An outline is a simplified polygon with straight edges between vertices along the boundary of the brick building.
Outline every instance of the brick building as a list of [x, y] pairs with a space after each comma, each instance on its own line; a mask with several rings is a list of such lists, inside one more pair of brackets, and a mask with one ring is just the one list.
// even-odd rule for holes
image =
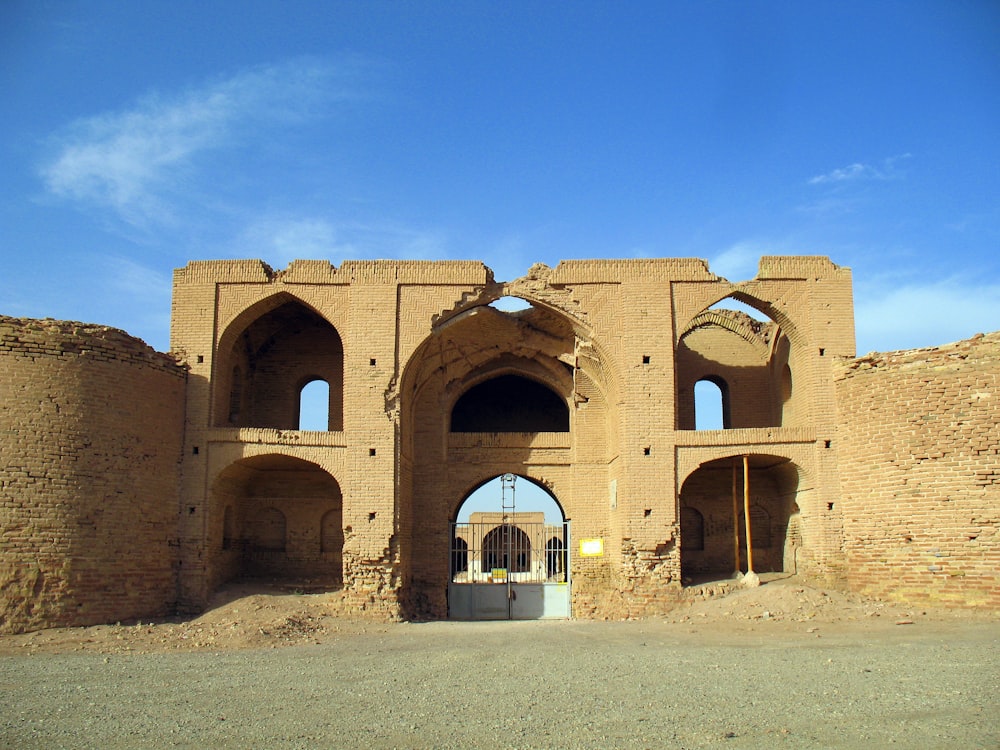
[[[297, 261], [278, 273], [259, 261], [193, 262], [175, 272], [170, 359], [109, 328], [1, 319], [0, 382], [4, 387], [0, 588], [0, 629], [11, 630], [203, 609], [213, 591], [233, 577], [262, 575], [341, 586], [356, 608], [379, 616], [448, 617], [457, 512], [472, 491], [499, 475], [514, 474], [550, 492], [581, 545], [563, 540], [573, 616], [651, 612], [671, 606], [689, 581], [730, 576], [747, 565], [747, 528], [754, 571], [795, 571], [886, 597], [974, 606], [1000, 606], [999, 335], [930, 350], [855, 358], [851, 272], [819, 257], [764, 257], [754, 280], [731, 284], [695, 259], [573, 261], [534, 267], [521, 279], [501, 283], [479, 262]], [[325, 429], [298, 429], [303, 390], [319, 384], [325, 397]], [[695, 391], [710, 388], [722, 414], [723, 429], [699, 429]], [[731, 299], [757, 310], [755, 317], [719, 305]], [[502, 309], [505, 296], [529, 303], [513, 313]]]

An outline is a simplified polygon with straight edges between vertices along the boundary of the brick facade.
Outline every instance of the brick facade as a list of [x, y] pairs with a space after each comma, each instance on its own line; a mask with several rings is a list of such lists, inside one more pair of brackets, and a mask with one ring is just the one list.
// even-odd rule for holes
[[852, 588], [876, 596], [931, 604], [1000, 606], [1000, 332], [937, 348], [873, 355], [841, 363], [836, 376], [842, 507], [847, 578]]
[[[966, 342], [956, 349], [855, 359], [851, 273], [820, 257], [764, 257], [754, 280], [731, 284], [694, 259], [592, 260], [533, 267], [523, 278], [501, 283], [479, 262], [297, 261], [277, 273], [259, 261], [196, 261], [175, 272], [171, 340], [175, 361], [122, 334], [95, 326], [3, 319], [0, 380], [4, 388], [3, 535], [0, 551], [0, 629], [11, 630], [202, 609], [215, 589], [236, 576], [267, 576], [342, 588], [357, 610], [378, 617], [447, 617], [451, 523], [471, 491], [500, 474], [515, 473], [549, 491], [571, 523], [573, 540], [602, 540], [603, 555], [584, 556], [575, 542], [568, 549], [575, 616], [645, 614], [670, 607], [687, 583], [747, 569], [746, 508], [755, 571], [796, 571], [885, 596], [997, 606], [997, 335]], [[328, 388], [325, 430], [299, 431], [300, 392], [317, 379]], [[694, 391], [707, 382], [718, 390], [725, 429], [697, 429]], [[518, 297], [531, 307], [508, 313], [493, 305], [503, 297]], [[757, 309], [758, 317], [715, 306], [727, 298]]]
[[0, 317], [0, 433], [3, 443], [0, 464], [0, 633], [62, 625], [93, 624], [170, 613], [176, 603], [178, 486], [186, 372], [173, 359], [118, 330], [93, 325]]

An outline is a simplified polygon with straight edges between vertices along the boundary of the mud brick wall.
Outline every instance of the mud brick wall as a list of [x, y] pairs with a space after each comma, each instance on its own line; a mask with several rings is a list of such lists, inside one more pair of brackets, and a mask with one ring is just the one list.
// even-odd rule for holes
[[848, 581], [853, 588], [867, 594], [916, 603], [1000, 607], [1000, 332], [941, 347], [874, 355], [844, 362], [836, 378], [844, 539]]
[[171, 358], [153, 351], [141, 341], [115, 329], [93, 325], [0, 317], [0, 432], [3, 436], [0, 486], [0, 632], [16, 632], [44, 627], [93, 624], [168, 613], [176, 596], [177, 493], [186, 371]]

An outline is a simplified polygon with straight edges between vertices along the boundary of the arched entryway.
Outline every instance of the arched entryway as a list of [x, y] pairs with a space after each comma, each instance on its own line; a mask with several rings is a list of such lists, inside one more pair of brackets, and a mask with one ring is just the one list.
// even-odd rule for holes
[[[789, 531], [794, 525], [800, 488], [800, 471], [792, 461], [779, 456], [752, 454], [727, 457], [707, 462], [694, 471], [683, 483], [679, 500], [680, 538], [682, 577], [687, 583], [731, 577], [736, 572], [747, 572], [749, 561], [755, 573], [792, 571], [798, 535]], [[747, 526], [750, 530], [749, 553], [747, 542]]]
[[[559, 304], [564, 293], [554, 289], [508, 313], [490, 306], [499, 285], [437, 321], [430, 334], [410, 355], [395, 393], [399, 393], [399, 545], [402, 568], [401, 578], [411, 617], [430, 618], [456, 616], [455, 599], [448, 594], [458, 582], [452, 573], [483, 572], [484, 558], [471, 541], [454, 536], [453, 523], [466, 521], [456, 515], [464, 500], [481, 485], [506, 472], [518, 474], [522, 489], [533, 480], [551, 489], [591, 535], [606, 526], [609, 467], [618, 451], [616, 427], [617, 382], [609, 379], [608, 355], [583, 324]], [[531, 541], [532, 564], [543, 579], [566, 575], [579, 558], [561, 532]], [[593, 569], [609, 561], [587, 561]], [[497, 499], [491, 510], [501, 510]]]
[[470, 620], [501, 619], [563, 619], [570, 617], [570, 584], [567, 551], [569, 547], [569, 523], [553, 494], [528, 478], [505, 473], [481, 484], [463, 499], [452, 526], [450, 559], [449, 618]]
[[[230, 324], [220, 339], [214, 378], [214, 424], [219, 427], [258, 427], [288, 430], [304, 429], [338, 431], [343, 429], [344, 350], [340, 334], [333, 325], [315, 310], [288, 293], [279, 293], [249, 308]], [[316, 411], [310, 404], [321, 403], [322, 414], [303, 414], [303, 409]], [[311, 389], [322, 388], [321, 399], [308, 398]], [[303, 401], [303, 389], [308, 397]]]
[[342, 552], [344, 540], [342, 525], [342, 496], [338, 482], [318, 465], [291, 456], [268, 454], [238, 460], [220, 472], [212, 484], [208, 548], [212, 551], [209, 563], [209, 580], [212, 588], [234, 578], [268, 578], [330, 586], [338, 585], [342, 580]]

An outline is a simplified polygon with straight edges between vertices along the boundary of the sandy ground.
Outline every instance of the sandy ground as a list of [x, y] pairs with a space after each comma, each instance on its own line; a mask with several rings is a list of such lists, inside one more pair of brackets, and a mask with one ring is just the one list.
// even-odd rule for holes
[[637, 621], [378, 623], [344, 616], [337, 593], [303, 594], [257, 584], [232, 586], [221, 592], [210, 610], [196, 619], [49, 630], [0, 638], [0, 746], [14, 748], [267, 747], [462, 748], [857, 747], [1000, 748], [1000, 635], [996, 615], [916, 609], [866, 600], [843, 592], [819, 589], [791, 577], [723, 596], [704, 596], [664, 617]]

